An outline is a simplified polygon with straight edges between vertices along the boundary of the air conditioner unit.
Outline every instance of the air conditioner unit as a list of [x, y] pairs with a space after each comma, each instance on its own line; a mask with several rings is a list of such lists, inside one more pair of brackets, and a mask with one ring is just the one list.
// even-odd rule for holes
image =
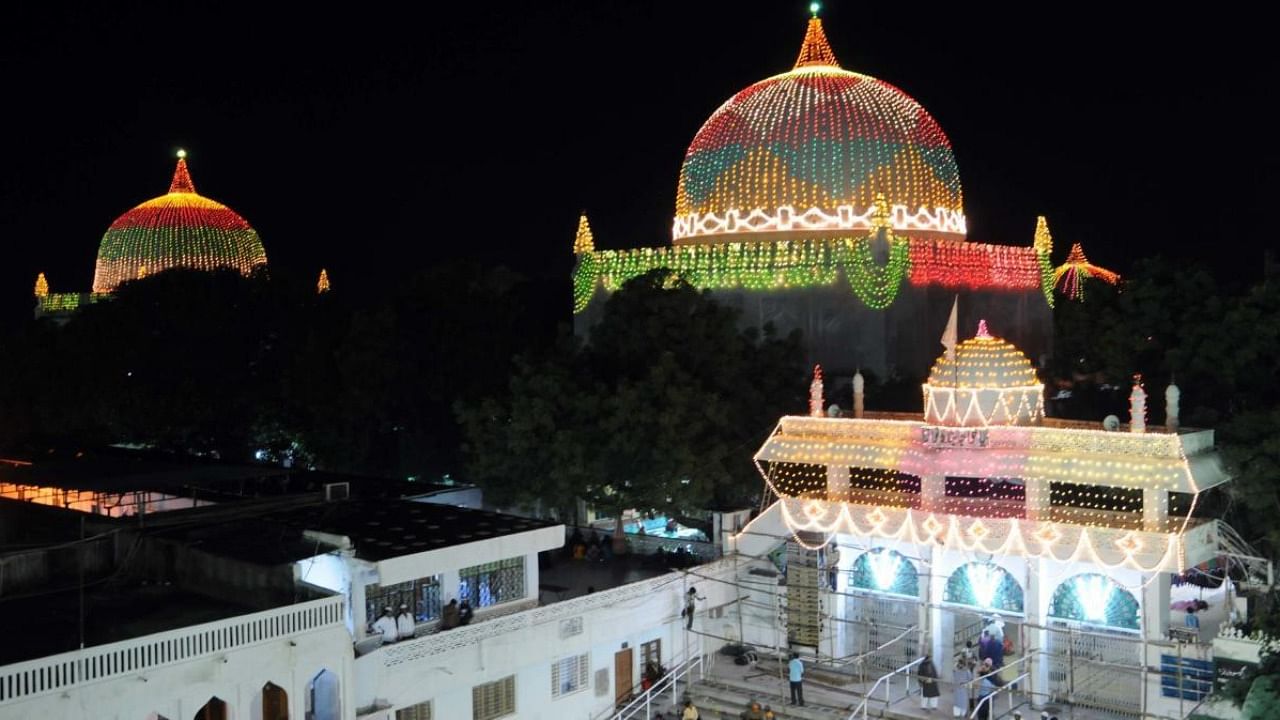
[[349, 482], [341, 482], [339, 483], [329, 483], [324, 485], [324, 495], [326, 501], [344, 500], [350, 497]]

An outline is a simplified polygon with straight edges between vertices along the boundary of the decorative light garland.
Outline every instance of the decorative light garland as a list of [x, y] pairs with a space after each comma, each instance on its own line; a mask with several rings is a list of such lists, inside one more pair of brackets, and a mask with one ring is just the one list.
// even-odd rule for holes
[[[890, 259], [881, 267], [871, 255], [871, 238], [819, 238], [765, 242], [736, 242], [622, 250], [602, 250], [578, 254], [573, 276], [576, 313], [585, 309], [599, 284], [612, 293], [628, 280], [658, 268], [668, 268], [699, 289], [774, 290], [834, 285], [843, 273], [857, 296], [869, 307], [882, 310], [893, 303], [905, 277], [915, 286], [963, 287], [974, 290], [1021, 291], [1041, 288], [1037, 257], [1031, 249], [893, 236], [887, 240]], [[978, 268], [981, 261], [998, 270], [975, 270], [956, 286], [959, 267]], [[921, 246], [954, 246], [955, 253], [916, 249]]]
[[676, 242], [706, 236], [787, 231], [829, 232], [870, 230], [876, 192], [886, 193], [893, 210], [893, 228], [898, 231], [928, 231], [963, 239], [966, 232], [960, 178], [948, 138], [931, 115], [913, 99], [891, 84], [840, 68], [817, 16], [811, 18], [794, 70], [762, 80], [736, 94], [713, 113], [691, 142], [680, 175], [672, 234]]
[[1065, 263], [1054, 270], [1053, 278], [1055, 286], [1059, 286], [1062, 293], [1073, 300], [1084, 301], [1084, 281], [1088, 279], [1098, 279], [1115, 286], [1121, 278], [1118, 274], [1104, 268], [1091, 264], [1085, 255], [1080, 244], [1075, 242], [1072, 247]]
[[103, 236], [99, 250], [93, 287], [94, 292], [112, 292], [120, 283], [174, 267], [208, 270], [229, 266], [246, 275], [268, 262], [261, 241], [245, 220], [225, 205], [197, 194], [186, 165], [185, 152], [179, 151], [177, 166], [167, 194], [142, 203], [118, 218]]
[[1127, 568], [1145, 573], [1180, 571], [1181, 537], [1180, 533], [1156, 533], [1083, 526], [1066, 523], [1028, 521], [1016, 519], [976, 519], [897, 508], [868, 508], [813, 499], [781, 498], [779, 504], [785, 525], [795, 534], [812, 533], [827, 536], [827, 541], [810, 549], [825, 546], [837, 534], [934, 546], [954, 551], [984, 555], [1036, 557], [1063, 563], [1090, 562], [1109, 570]]
[[1053, 247], [1052, 236], [1049, 230], [1046, 218], [1038, 215], [1036, 229], [1034, 234], [1033, 247], [1036, 253], [1040, 268], [1041, 288], [1050, 307], [1054, 306], [1053, 289], [1056, 281], [1051, 258]]
[[317, 284], [317, 294], [324, 294], [330, 291], [331, 287], [329, 277], [327, 273], [327, 269], [322, 268], [319, 274]]
[[38, 298], [46, 298], [49, 294], [49, 285], [44, 272], [39, 272], [34, 287], [34, 296]]
[[[1062, 428], [997, 426], [981, 429], [986, 445], [980, 448], [930, 447], [923, 433], [931, 427], [920, 422], [786, 417], [754, 457], [771, 489], [780, 497], [825, 497], [833, 501], [878, 506], [922, 507], [920, 478], [981, 478], [1022, 481], [1026, 508], [1033, 509], [1043, 519], [1106, 527], [1142, 527], [1143, 515], [1117, 488], [1193, 493], [1199, 492], [1177, 435], [1157, 433], [1136, 434]], [[940, 497], [931, 508], [977, 517], [1006, 513], [1007, 508], [983, 498]]]

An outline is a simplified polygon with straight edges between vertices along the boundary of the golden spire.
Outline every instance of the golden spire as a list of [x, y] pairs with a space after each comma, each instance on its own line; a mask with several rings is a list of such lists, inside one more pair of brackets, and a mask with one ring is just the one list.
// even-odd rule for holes
[[828, 42], [818, 14], [820, 7], [819, 3], [815, 2], [810, 4], [811, 17], [808, 24], [802, 47], [795, 65], [795, 69], [810, 66], [840, 66]]
[[330, 283], [326, 268], [322, 268], [320, 271], [317, 283], [317, 294], [323, 294], [330, 291]]
[[1051, 233], [1050, 233], [1045, 216], [1038, 216], [1034, 235], [1033, 246], [1036, 252], [1047, 257], [1051, 255], [1053, 246]]
[[575, 255], [591, 253], [595, 251], [593, 235], [585, 211], [580, 214], [580, 217], [574, 243], [573, 250]]
[[49, 286], [45, 274], [41, 271], [35, 280], [34, 293], [35, 297], [43, 298], [49, 295]]
[[189, 193], [193, 194], [196, 192], [186, 164], [186, 151], [181, 149], [177, 151], [178, 162], [170, 186], [169, 193]]

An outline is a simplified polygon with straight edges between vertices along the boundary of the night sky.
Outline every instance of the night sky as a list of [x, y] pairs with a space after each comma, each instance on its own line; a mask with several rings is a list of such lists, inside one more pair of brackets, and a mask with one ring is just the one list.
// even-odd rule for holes
[[[667, 243], [678, 171], [687, 144], [710, 113], [737, 90], [792, 66], [807, 20], [806, 2], [636, 2], [418, 4], [416, 14], [363, 4], [297, 6], [290, 15], [211, 4], [144, 10], [99, 3], [86, 10], [25, 7], [9, 14], [0, 35], [6, 93], [0, 189], [0, 321], [28, 316], [34, 274], [45, 270], [55, 291], [88, 290], [100, 235], [119, 213], [166, 190], [177, 148], [185, 147], [197, 190], [236, 209], [260, 232], [274, 273], [312, 277], [327, 266], [335, 287], [368, 291], [441, 259], [503, 260], [546, 284], [548, 301], [570, 309], [570, 247], [579, 208], [588, 209], [600, 248]], [[832, 2], [822, 11], [828, 35], [842, 66], [890, 81], [928, 107], [953, 142], [963, 184], [971, 239], [1029, 245], [1037, 213], [1049, 216], [1060, 262], [1071, 242], [1081, 241], [1093, 262], [1125, 271], [1137, 257], [1157, 252], [1203, 261], [1239, 277], [1260, 276], [1262, 248], [1272, 246], [1280, 168], [1270, 87], [1276, 67], [1262, 19], [1205, 6], [1196, 14], [1147, 14], [1121, 7], [994, 10], [966, 3], [925, 10], [917, 3]]]

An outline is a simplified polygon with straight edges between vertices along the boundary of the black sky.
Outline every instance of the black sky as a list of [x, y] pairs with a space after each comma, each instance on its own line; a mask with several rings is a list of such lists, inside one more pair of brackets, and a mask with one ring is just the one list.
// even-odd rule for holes
[[[128, 8], [106, 3], [82, 9], [29, 7], [7, 17], [0, 35], [6, 90], [0, 176], [0, 318], [23, 317], [36, 271], [45, 270], [56, 292], [89, 288], [98, 239], [117, 214], [166, 190], [176, 147], [186, 148], [197, 189], [244, 214], [264, 240], [274, 272], [313, 276], [324, 265], [338, 286], [367, 289], [443, 258], [503, 259], [536, 277], [562, 280], [567, 315], [569, 250], [578, 209], [588, 208], [601, 247], [663, 244], [668, 238], [677, 175], [685, 148], [705, 118], [732, 93], [793, 64], [807, 18], [806, 2], [637, 2], [419, 4], [415, 10], [360, 4], [236, 8], [222, 4]], [[1269, 22], [1252, 12], [1202, 4], [1195, 12], [1150, 12], [1113, 5], [981, 8], [970, 2], [930, 8], [917, 4], [833, 2], [823, 12], [829, 38], [843, 66], [893, 82], [929, 108], [952, 140], [961, 173], [971, 239], [1027, 245], [1038, 213], [1049, 216], [1060, 255], [1080, 240], [1094, 261], [1124, 271], [1137, 258], [1157, 251], [1256, 276], [1263, 248], [1274, 246], [1274, 202], [1280, 183]]]

